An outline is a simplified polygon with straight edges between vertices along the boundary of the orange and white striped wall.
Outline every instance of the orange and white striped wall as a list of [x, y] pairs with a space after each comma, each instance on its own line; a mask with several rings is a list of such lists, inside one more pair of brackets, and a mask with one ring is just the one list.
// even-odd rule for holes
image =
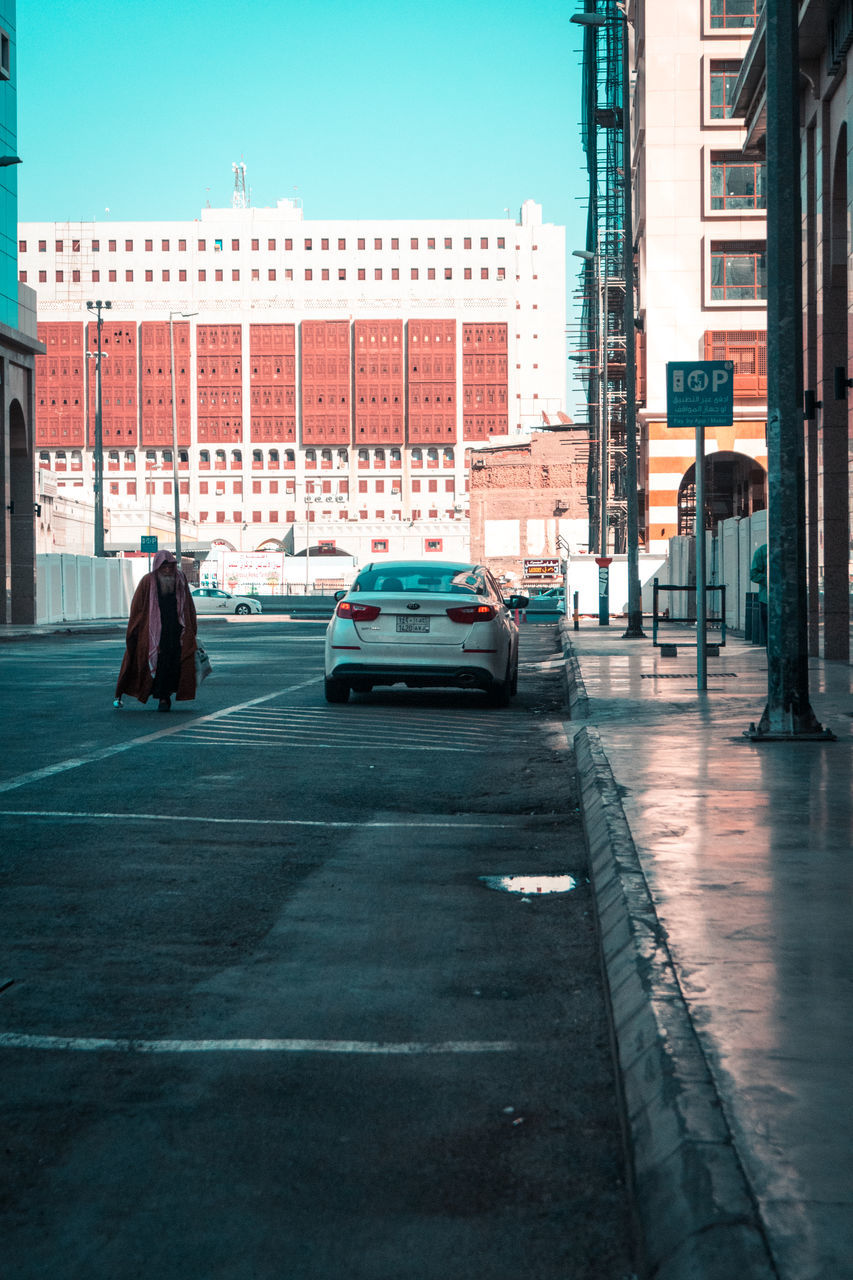
[[[669, 539], [678, 534], [678, 494], [686, 473], [696, 463], [696, 440], [692, 430], [669, 428], [665, 419], [655, 418], [645, 422], [647, 449], [647, 550], [652, 553], [665, 553]], [[764, 418], [744, 417], [725, 427], [707, 427], [705, 433], [705, 457], [717, 452], [736, 453], [752, 459], [767, 471], [766, 422]]]

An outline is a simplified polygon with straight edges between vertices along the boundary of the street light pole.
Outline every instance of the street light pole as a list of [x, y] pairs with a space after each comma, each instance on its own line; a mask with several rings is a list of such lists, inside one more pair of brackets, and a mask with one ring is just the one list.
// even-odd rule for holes
[[198, 312], [187, 313], [179, 311], [169, 311], [171, 404], [172, 430], [174, 523], [175, 539], [175, 555], [178, 569], [182, 564], [179, 479], [178, 438], [177, 425], [175, 364], [174, 351], [174, 317], [188, 318], [198, 314]]
[[94, 478], [94, 557], [103, 558], [105, 554], [104, 537], [103, 451], [102, 408], [102, 310], [111, 309], [111, 301], [98, 300], [94, 302], [86, 301], [87, 310], [96, 314], [97, 340], [96, 367], [96, 404], [94, 458], [95, 473]]

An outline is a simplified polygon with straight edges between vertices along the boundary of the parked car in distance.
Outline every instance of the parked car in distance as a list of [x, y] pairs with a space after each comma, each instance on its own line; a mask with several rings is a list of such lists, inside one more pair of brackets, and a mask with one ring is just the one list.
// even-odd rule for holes
[[191, 589], [191, 593], [197, 614], [215, 614], [220, 613], [244, 615], [251, 614], [259, 614], [263, 611], [260, 602], [255, 598], [248, 596], [237, 596], [218, 588], [198, 587]]
[[507, 706], [518, 685], [518, 630], [511, 611], [527, 607], [527, 596], [503, 596], [489, 569], [470, 563], [411, 560], [368, 564], [361, 569], [349, 590], [336, 593], [337, 606], [327, 629], [325, 645], [325, 699], [331, 703], [346, 703], [351, 691], [370, 692], [375, 686], [448, 687], [483, 690], [495, 706]]
[[563, 587], [535, 588], [530, 594], [529, 608], [561, 611], [565, 610], [565, 595]]

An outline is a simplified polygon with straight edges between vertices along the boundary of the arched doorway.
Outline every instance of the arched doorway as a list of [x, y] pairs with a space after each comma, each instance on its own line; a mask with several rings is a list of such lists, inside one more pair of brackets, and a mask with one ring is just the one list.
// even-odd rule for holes
[[[735, 517], [745, 517], [764, 509], [767, 503], [766, 472], [760, 464], [748, 456], [732, 452], [720, 451], [706, 456], [704, 466], [705, 502], [705, 528], [715, 533], [719, 522]], [[695, 535], [696, 525], [695, 463], [684, 474], [678, 491], [678, 534], [684, 536]]]
[[25, 416], [19, 400], [13, 399], [10, 404], [8, 421], [10, 469], [9, 479], [11, 596], [10, 622], [21, 624], [35, 623], [36, 608], [35, 512], [34, 507], [34, 468]]

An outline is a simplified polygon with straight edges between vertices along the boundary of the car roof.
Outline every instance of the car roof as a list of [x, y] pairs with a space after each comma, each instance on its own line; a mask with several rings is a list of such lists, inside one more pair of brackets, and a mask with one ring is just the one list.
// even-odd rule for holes
[[463, 571], [484, 571], [484, 567], [475, 563], [467, 562], [438, 560], [431, 558], [412, 558], [404, 560], [386, 560], [368, 563], [360, 567], [359, 572], [380, 570], [390, 572], [398, 568], [429, 568], [433, 569]]

